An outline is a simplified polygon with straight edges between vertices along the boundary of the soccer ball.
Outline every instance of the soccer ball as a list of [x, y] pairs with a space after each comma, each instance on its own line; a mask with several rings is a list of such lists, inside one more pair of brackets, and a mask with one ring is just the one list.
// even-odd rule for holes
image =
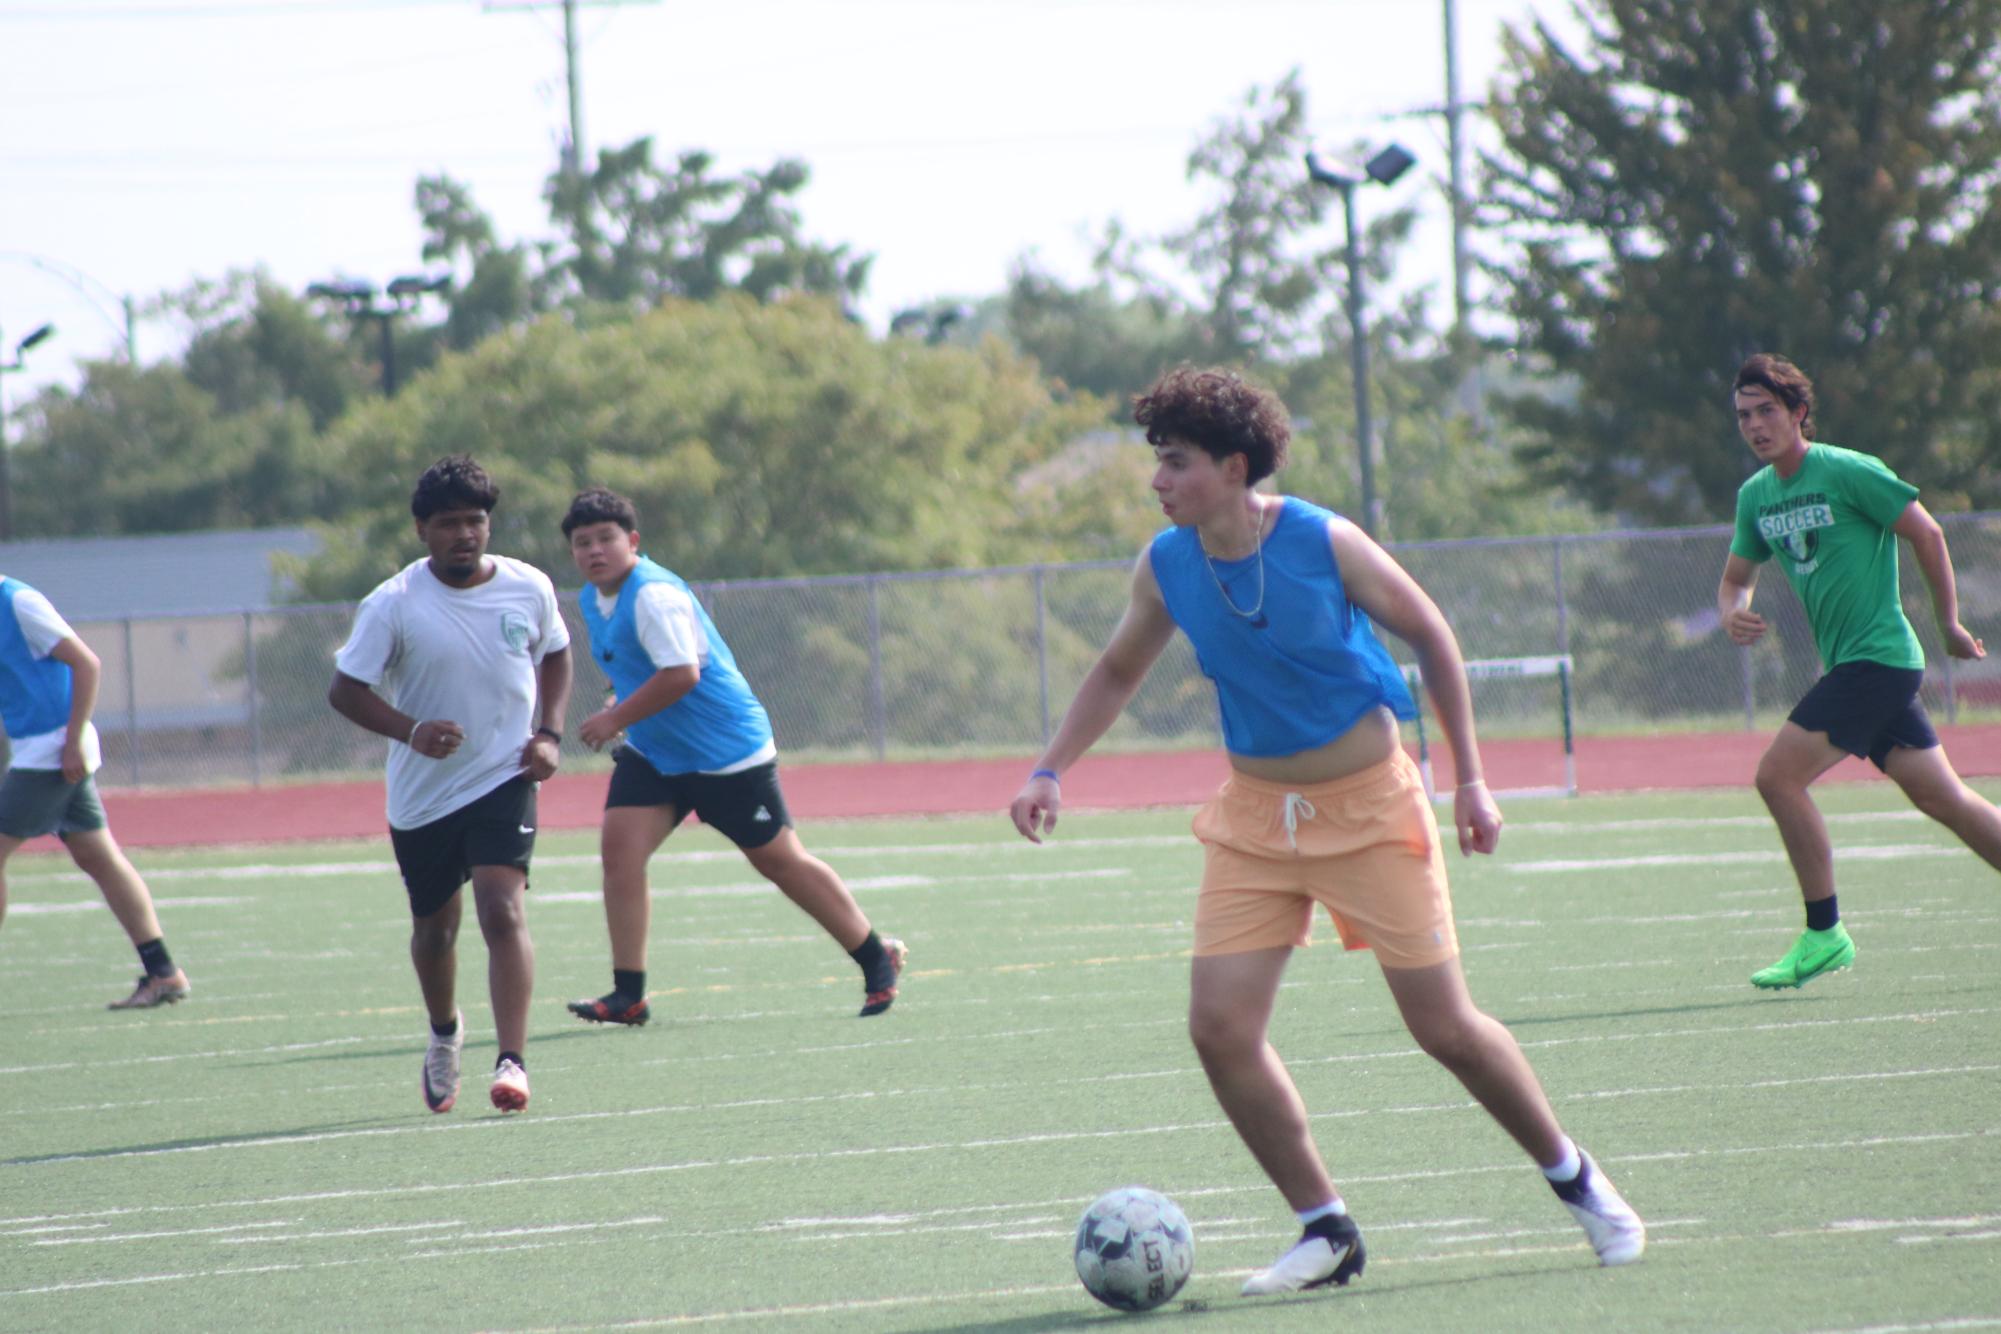
[[1126, 1311], [1146, 1311], [1167, 1302], [1179, 1292], [1192, 1272], [1194, 1249], [1192, 1230], [1182, 1211], [1172, 1201], [1149, 1189], [1135, 1186], [1113, 1190], [1099, 1197], [1081, 1216], [1076, 1234], [1074, 1257], [1076, 1269], [1085, 1289], [1102, 1303]]

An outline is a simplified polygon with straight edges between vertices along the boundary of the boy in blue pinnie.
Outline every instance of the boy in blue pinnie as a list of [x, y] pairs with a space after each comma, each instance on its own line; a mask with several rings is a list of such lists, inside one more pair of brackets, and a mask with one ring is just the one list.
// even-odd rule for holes
[[646, 863], [684, 818], [693, 812], [737, 845], [751, 865], [819, 924], [854, 960], [864, 976], [863, 1018], [881, 1014], [893, 1004], [907, 951], [902, 941], [878, 936], [837, 872], [805, 850], [794, 829], [778, 783], [775, 742], [766, 712], [736, 666], [734, 656], [683, 579], [641, 554], [636, 510], [630, 500], [600, 486], [577, 494], [561, 525], [579, 569], [589, 584], [580, 601], [593, 656], [612, 683], [615, 701], [580, 724], [579, 735], [593, 749], [616, 745], [601, 837], [604, 903], [613, 956], [613, 990], [604, 996], [570, 1003], [570, 1010], [585, 1021], [639, 1025], [650, 1018], [644, 981], [650, 905]]

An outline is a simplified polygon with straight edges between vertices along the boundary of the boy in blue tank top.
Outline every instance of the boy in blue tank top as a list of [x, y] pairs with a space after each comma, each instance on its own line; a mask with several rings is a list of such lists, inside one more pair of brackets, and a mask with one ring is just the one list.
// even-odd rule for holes
[[130, 995], [110, 1003], [112, 1009], [150, 1008], [183, 1000], [190, 993], [189, 980], [168, 954], [149, 889], [110, 832], [93, 776], [101, 763], [101, 743], [92, 719], [102, 674], [100, 661], [43, 594], [19, 580], [0, 576], [0, 710], [9, 744], [9, 765], [0, 781], [0, 920], [8, 906], [4, 870], [8, 858], [28, 839], [47, 834], [59, 836], [77, 866], [90, 876], [139, 954], [143, 971]]
[[616, 744], [601, 838], [604, 904], [613, 957], [613, 990], [604, 996], [570, 1003], [571, 1012], [588, 1021], [640, 1025], [650, 1018], [644, 979], [651, 904], [646, 869], [650, 856], [691, 812], [735, 843], [750, 864], [820, 925], [856, 961], [864, 980], [863, 1018], [890, 1009], [907, 952], [903, 941], [878, 936], [836, 871], [805, 850], [792, 825], [778, 781], [775, 743], [766, 712], [737, 668], [733, 654], [683, 579], [641, 554], [636, 510], [631, 501], [602, 487], [578, 493], [561, 525], [587, 586], [579, 601], [593, 656], [612, 684], [615, 703], [583, 721], [578, 734], [593, 750]]
[[1362, 1271], [1367, 1251], [1311, 1135], [1304, 1103], [1266, 1034], [1289, 956], [1309, 943], [1313, 905], [1325, 908], [1348, 949], [1372, 948], [1406, 1026], [1538, 1164], [1607, 1266], [1640, 1258], [1645, 1228], [1599, 1167], [1564, 1134], [1534, 1073], [1508, 1030], [1473, 1005], [1460, 967], [1437, 822], [1397, 727], [1415, 708], [1373, 626], [1381, 624], [1414, 650], [1457, 767], [1454, 820], [1461, 853], [1494, 851], [1503, 821], [1483, 779], [1463, 661], [1454, 634], [1433, 602], [1391, 556], [1349, 521], [1294, 498], [1258, 494], [1253, 488], [1284, 465], [1291, 426], [1277, 397], [1225, 371], [1182, 368], [1164, 374], [1136, 400], [1135, 414], [1158, 458], [1151, 486], [1170, 524], [1136, 561], [1127, 610], [1010, 811], [1017, 830], [1033, 841], [1054, 828], [1061, 803], [1060, 774], [1109, 729], [1179, 627], [1216, 690], [1231, 776], [1193, 823], [1205, 851], [1191, 974], [1190, 1033], [1215, 1095], [1237, 1132], [1302, 1222], [1301, 1241], [1243, 1285], [1246, 1296], [1347, 1283]]

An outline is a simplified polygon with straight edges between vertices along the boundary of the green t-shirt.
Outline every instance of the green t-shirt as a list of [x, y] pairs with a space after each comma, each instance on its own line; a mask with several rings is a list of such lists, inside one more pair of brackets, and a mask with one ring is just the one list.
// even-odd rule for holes
[[1891, 529], [1918, 493], [1875, 456], [1814, 442], [1792, 478], [1782, 479], [1770, 464], [1756, 472], [1739, 490], [1731, 553], [1760, 564], [1778, 553], [1780, 567], [1802, 601], [1824, 668], [1860, 660], [1919, 670], [1925, 665], [1922, 650], [1900, 603], [1897, 539]]

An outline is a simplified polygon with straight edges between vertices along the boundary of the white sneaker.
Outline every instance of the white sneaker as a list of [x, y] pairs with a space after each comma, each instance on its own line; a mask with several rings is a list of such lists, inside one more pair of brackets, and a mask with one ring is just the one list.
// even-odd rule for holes
[[1263, 1295], [1304, 1290], [1329, 1284], [1344, 1285], [1362, 1272], [1366, 1261], [1366, 1251], [1358, 1227], [1344, 1215], [1324, 1221], [1336, 1225], [1327, 1229], [1335, 1234], [1331, 1237], [1311, 1229], [1272, 1266], [1251, 1276], [1242, 1286], [1242, 1296]]
[[1579, 1149], [1582, 1165], [1578, 1178], [1566, 1183], [1551, 1182], [1552, 1188], [1584, 1230], [1602, 1266], [1629, 1264], [1641, 1258], [1646, 1240], [1644, 1224], [1589, 1155]]
[[422, 1089], [427, 1106], [434, 1113], [448, 1112], [454, 1105], [459, 1090], [461, 1056], [465, 1031], [465, 1021], [461, 1012], [456, 1014], [456, 1027], [453, 1036], [442, 1037], [432, 1032], [423, 1067]]
[[521, 1111], [527, 1106], [530, 1094], [528, 1077], [522, 1066], [510, 1059], [503, 1059], [496, 1068], [491, 1083], [490, 1094], [493, 1105], [503, 1112]]

